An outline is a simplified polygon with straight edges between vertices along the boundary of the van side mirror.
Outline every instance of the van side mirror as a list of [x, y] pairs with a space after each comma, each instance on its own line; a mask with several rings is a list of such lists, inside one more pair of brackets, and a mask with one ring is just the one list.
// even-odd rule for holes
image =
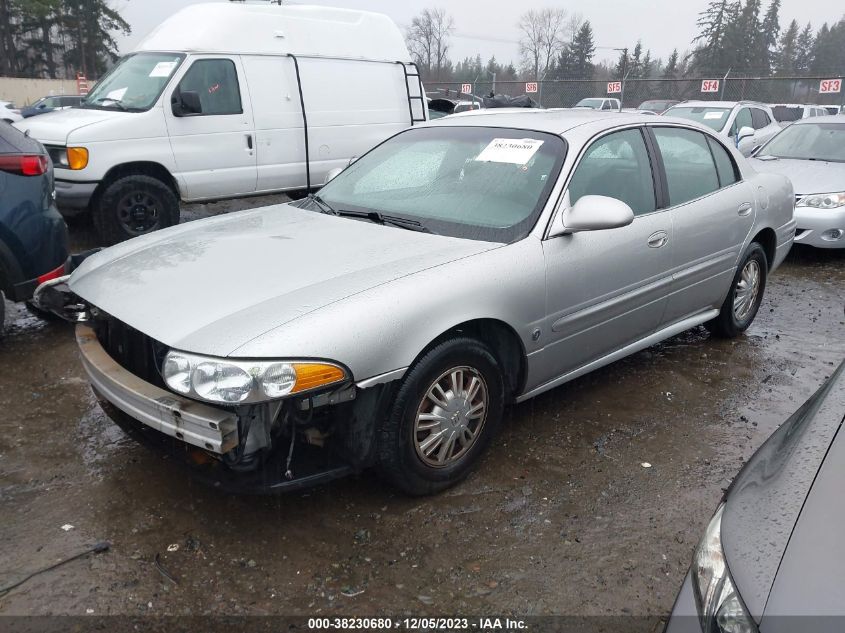
[[173, 114], [178, 117], [188, 116], [202, 113], [202, 106], [198, 92], [194, 91], [179, 91], [171, 97], [171, 102]]
[[336, 177], [343, 171], [343, 168], [337, 167], [339, 168], [334, 168], [329, 171], [326, 176], [324, 184], [327, 184]]
[[737, 145], [746, 138], [753, 137], [755, 134], [755, 129], [749, 126], [745, 126], [740, 128], [736, 135], [736, 143]]
[[623, 227], [631, 224], [634, 219], [634, 213], [630, 206], [621, 200], [605, 196], [595, 195], [584, 195], [573, 206], [565, 208], [559, 215], [550, 233], [550, 237], [586, 231], [604, 230]]

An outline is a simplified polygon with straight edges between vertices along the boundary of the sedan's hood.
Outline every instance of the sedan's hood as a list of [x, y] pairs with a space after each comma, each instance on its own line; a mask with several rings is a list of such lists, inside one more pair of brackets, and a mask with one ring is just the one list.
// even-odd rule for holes
[[[782, 559], [797, 521], [829, 446], [842, 421], [845, 391], [845, 363], [826, 384], [775, 432], [753, 456], [734, 481], [728, 493], [722, 523], [722, 541], [727, 562], [739, 592], [757, 623], [768, 611], [766, 605]], [[843, 507], [840, 495], [828, 503], [838, 504], [841, 519]], [[817, 570], [808, 568], [803, 573], [812, 575]], [[841, 520], [833, 527], [841, 532]], [[835, 561], [842, 566], [842, 558]]]
[[790, 159], [751, 159], [754, 169], [759, 172], [777, 173], [786, 176], [792, 181], [796, 194], [830, 193], [845, 191], [845, 163]]
[[87, 259], [73, 275], [69, 287], [82, 298], [134, 328], [173, 348], [213, 355], [224, 356], [263, 333], [331, 303], [410, 274], [499, 246], [492, 243], [451, 238], [330, 216], [283, 204], [186, 224], [118, 245]]
[[43, 143], [63, 145], [67, 143], [68, 136], [73, 132], [87, 126], [127, 115], [121, 111], [95, 109], [73, 108], [65, 110], [54, 111], [28, 118], [13, 125], [20, 130], [26, 132]]

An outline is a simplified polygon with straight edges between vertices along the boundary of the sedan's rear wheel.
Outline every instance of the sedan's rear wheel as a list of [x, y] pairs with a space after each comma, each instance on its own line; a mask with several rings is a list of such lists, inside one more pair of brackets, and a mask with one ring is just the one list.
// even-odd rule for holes
[[417, 495], [434, 493], [453, 485], [465, 477], [492, 437], [501, 420], [504, 406], [504, 383], [498, 361], [484, 345], [472, 339], [458, 338], [443, 342], [425, 354], [407, 373], [400, 386], [389, 416], [382, 424], [379, 433], [379, 469], [390, 482], [407, 493]]
[[753, 242], [749, 247], [735, 274], [731, 288], [718, 316], [707, 324], [708, 329], [713, 333], [719, 336], [730, 338], [738, 336], [746, 330], [752, 323], [759, 309], [766, 286], [768, 266], [767, 258], [764, 250], [759, 243]]

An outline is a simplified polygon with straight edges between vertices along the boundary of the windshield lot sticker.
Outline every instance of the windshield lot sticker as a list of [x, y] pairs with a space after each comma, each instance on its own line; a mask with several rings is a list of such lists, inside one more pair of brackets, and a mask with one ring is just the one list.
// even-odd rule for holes
[[724, 113], [725, 112], [706, 112], [704, 115], [704, 119], [707, 120], [721, 119], [723, 117]]
[[157, 77], [169, 77], [176, 65], [176, 61], [170, 61], [166, 62], [161, 62], [157, 63], [148, 76], [152, 78]]
[[532, 139], [518, 139], [496, 138], [491, 141], [485, 148], [474, 160], [481, 162], [487, 162], [508, 163], [518, 165], [526, 165], [545, 141]]

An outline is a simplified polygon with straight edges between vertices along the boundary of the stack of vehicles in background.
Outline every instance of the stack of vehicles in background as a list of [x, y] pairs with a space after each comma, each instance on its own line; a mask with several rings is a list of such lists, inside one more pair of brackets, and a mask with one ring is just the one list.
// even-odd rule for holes
[[179, 223], [179, 201], [202, 201], [315, 188], [324, 182], [326, 175], [401, 130], [429, 118], [423, 85], [398, 27], [385, 15], [317, 6], [198, 4], [182, 9], [160, 25], [94, 87], [79, 107], [45, 115], [16, 124], [46, 145], [56, 167], [56, 190], [59, 207], [66, 216], [90, 212], [102, 241], [109, 244]]

